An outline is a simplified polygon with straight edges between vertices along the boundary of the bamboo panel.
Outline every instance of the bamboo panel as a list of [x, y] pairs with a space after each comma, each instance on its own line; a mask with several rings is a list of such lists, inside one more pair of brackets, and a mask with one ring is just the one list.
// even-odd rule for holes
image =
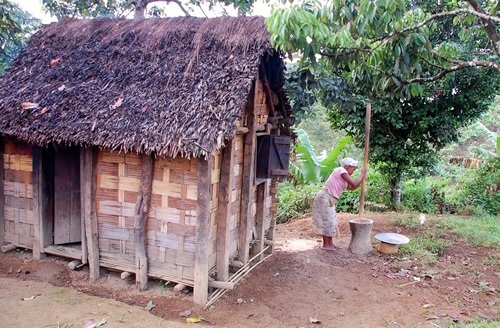
[[176, 209], [183, 210], [196, 210], [197, 208], [197, 201], [195, 200], [185, 199], [172, 197], [168, 197], [168, 203], [169, 207], [178, 208]]
[[184, 240], [183, 247], [184, 251], [189, 252], [193, 252], [193, 254], [196, 250], [196, 241], [195, 237], [186, 237]]
[[134, 242], [134, 230], [130, 228], [126, 228], [112, 225], [108, 224], [99, 224], [99, 237], [105, 239], [123, 240], [124, 241]]
[[7, 181], [25, 184], [30, 185], [32, 184], [32, 172], [6, 169], [4, 171], [4, 180]]
[[4, 161], [4, 169], [9, 170], [14, 170], [21, 171], [32, 172], [32, 157], [31, 155], [27, 155], [11, 154], [4, 153], [3, 155]]
[[167, 181], [163, 181], [155, 180], [153, 181], [152, 192], [154, 194], [158, 194], [166, 196], [175, 197], [180, 197], [181, 195], [181, 184], [174, 184]]
[[100, 151], [98, 155], [98, 161], [101, 162], [107, 163], [130, 164], [140, 165], [141, 163], [141, 158], [135, 155], [128, 155], [115, 152], [105, 151]]
[[5, 231], [5, 236], [4, 234], [5, 240], [5, 242], [8, 243], [15, 245], [19, 245], [19, 237], [21, 237], [17, 234], [13, 233], [9, 231]]
[[96, 191], [96, 198], [100, 200], [108, 200], [113, 201], [117, 199], [118, 199], [118, 191], [117, 189], [99, 188]]
[[135, 213], [135, 204], [128, 203], [115, 201], [109, 201], [99, 201], [98, 208], [98, 214], [110, 215], [125, 216], [134, 217]]
[[140, 184], [140, 179], [135, 178], [123, 177], [114, 176], [106, 174], [98, 175], [98, 184], [100, 188], [113, 189], [117, 189], [123, 191], [128, 191], [137, 192]]
[[165, 222], [179, 223], [181, 209], [180, 211], [178, 208], [163, 207], [157, 206], [153, 206], [150, 210], [150, 212], [149, 217], [160, 221]]
[[4, 219], [7, 220], [29, 224], [33, 225], [34, 223], [34, 212], [31, 210], [23, 208], [17, 208], [8, 206], [4, 206]]
[[12, 196], [5, 196], [5, 200], [4, 205], [16, 208], [22, 208], [26, 209], [33, 210], [33, 199], [31, 198], [23, 198]]
[[4, 181], [4, 195], [7, 196], [11, 196], [25, 198], [33, 198], [33, 190], [32, 185], [28, 185], [23, 183]]
[[117, 270], [122, 271], [135, 272], [135, 256], [131, 255], [113, 254], [102, 251], [100, 251], [100, 255], [99, 262], [100, 266]]
[[101, 161], [98, 166], [96, 172], [98, 174], [105, 174], [113, 176], [118, 176], [118, 171], [119, 163], [105, 162]]
[[170, 183], [179, 184], [183, 184], [188, 185], [197, 186], [198, 180], [197, 172], [191, 171], [184, 171], [177, 169], [170, 169], [169, 178], [168, 182], [169, 181]]

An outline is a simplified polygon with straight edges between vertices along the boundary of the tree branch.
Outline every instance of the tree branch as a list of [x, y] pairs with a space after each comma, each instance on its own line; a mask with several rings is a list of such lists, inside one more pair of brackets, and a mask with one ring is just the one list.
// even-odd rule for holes
[[495, 20], [500, 21], [497, 17], [484, 14], [484, 11], [480, 4], [475, 0], [466, 0], [476, 12], [481, 13], [481, 15], [478, 15], [491, 42], [497, 55], [500, 55], [500, 37], [496, 31], [496, 28], [492, 21]]
[[[451, 11], [438, 13], [432, 15], [418, 24], [400, 30], [396, 30], [392, 32], [375, 39], [372, 41], [379, 41], [383, 40], [387, 38], [391, 38], [396, 35], [418, 29], [426, 25], [430, 22], [439, 18], [449, 16], [455, 16], [459, 14], [464, 13], [470, 14], [489, 20], [500, 22], [500, 17], [493, 16], [489, 15], [467, 8], [460, 8]], [[466, 0], [469, 1], [475, 1], [473, 0]]]
[[468, 68], [477, 67], [485, 67], [492, 68], [500, 72], [500, 63], [493, 62], [489, 61], [478, 60], [468, 61], [460, 61], [454, 60], [452, 61], [459, 64], [446, 68], [445, 68], [438, 74], [432, 77], [424, 78], [415, 78], [407, 80], [401, 80], [401, 82], [405, 84], [420, 83], [431, 82], [436, 81], [440, 79], [447, 74], [452, 72], [457, 71]]

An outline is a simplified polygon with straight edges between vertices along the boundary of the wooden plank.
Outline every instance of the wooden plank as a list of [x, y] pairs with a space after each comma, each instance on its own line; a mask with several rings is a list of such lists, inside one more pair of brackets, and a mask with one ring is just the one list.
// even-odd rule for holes
[[266, 191], [267, 179], [266, 182], [258, 185], [257, 187], [256, 206], [257, 206], [256, 213], [256, 234], [255, 238], [260, 241], [254, 246], [252, 255], [260, 253], [262, 254], [259, 257], [259, 261], [263, 260], [265, 256], [263, 252], [265, 239], [265, 228], [264, 221], [266, 210], [265, 197], [266, 199]]
[[141, 290], [146, 290], [148, 281], [148, 262], [146, 250], [146, 223], [149, 209], [152, 190], [152, 186], [154, 165], [154, 160], [153, 155], [142, 155], [141, 181], [135, 209], [135, 223], [134, 227], [135, 231], [135, 249], [136, 271], [136, 283], [140, 291]]
[[196, 247], [194, 271], [194, 292], [193, 299], [196, 304], [204, 305], [208, 299], [208, 273], [209, 269], [208, 264], [208, 253], [207, 248], [210, 229], [210, 208], [211, 196], [210, 191], [211, 185], [210, 181], [211, 175], [211, 158], [207, 159], [203, 158], [199, 158], [198, 185], [198, 201], [196, 239]]
[[219, 186], [219, 200], [218, 211], [216, 219], [217, 229], [217, 242], [216, 247], [217, 257], [216, 261], [217, 273], [217, 279], [221, 281], [227, 281], [229, 277], [229, 261], [230, 231], [229, 222], [231, 215], [231, 209], [232, 189], [234, 178], [234, 171], [233, 167], [235, 163], [234, 159], [235, 147], [233, 140], [230, 140], [224, 150], [221, 171], [221, 180]]
[[84, 204], [85, 200], [85, 183], [82, 178], [85, 173], [84, 167], [85, 161], [85, 153], [81, 147], [79, 150], [79, 173], [80, 181], [79, 179], [80, 199], [80, 221], [81, 229], [80, 227], [81, 238], [80, 236], [81, 244], [81, 258], [82, 264], [88, 264], [88, 248], [86, 236], [85, 223], [85, 208]]
[[83, 217], [85, 229], [85, 237], [87, 245], [89, 269], [89, 277], [91, 281], [96, 281], [100, 275], [99, 265], [100, 267], [100, 258], [98, 242], [98, 231], [96, 195], [97, 179], [96, 169], [97, 165], [97, 149], [89, 147], [85, 148], [82, 147], [80, 151], [82, 169], [82, 173], [80, 176], [82, 188], [81, 203], [81, 214]]
[[260, 81], [257, 74], [253, 90], [253, 98], [251, 92], [246, 106], [247, 118], [247, 125], [250, 130], [250, 133], [246, 134], [244, 140], [244, 151], [243, 174], [241, 201], [241, 212], [239, 228], [238, 255], [239, 262], [247, 263], [249, 258], [249, 246], [252, 216], [253, 193], [255, 169], [255, 152], [256, 142], [255, 129], [256, 125], [255, 121], [254, 106], [257, 100]]
[[[275, 240], [276, 222], [276, 217], [277, 195], [277, 179], [272, 179], [269, 189], [269, 193], [271, 198], [270, 206], [268, 214], [270, 218], [270, 222], [269, 227], [266, 238], [268, 240], [273, 241]], [[275, 248], [276, 246], [274, 242], [269, 249], [269, 253], [271, 254], [275, 252]]]
[[33, 246], [33, 257], [38, 260], [45, 257], [44, 248], [53, 243], [53, 212], [52, 208], [53, 200], [53, 185], [49, 177], [53, 177], [53, 172], [52, 163], [49, 150], [44, 151], [41, 147], [33, 146], [33, 153], [32, 167], [33, 175], [33, 201], [34, 223], [35, 236]]
[[0, 136], [0, 246], [3, 246], [5, 242], [5, 225], [4, 208], [5, 204], [4, 189], [4, 174], [3, 155], [5, 150], [4, 143], [4, 138]]
[[68, 247], [56, 245], [51, 245], [44, 247], [44, 253], [56, 255], [68, 258], [76, 259], [80, 260], [82, 256], [82, 251], [79, 249]]

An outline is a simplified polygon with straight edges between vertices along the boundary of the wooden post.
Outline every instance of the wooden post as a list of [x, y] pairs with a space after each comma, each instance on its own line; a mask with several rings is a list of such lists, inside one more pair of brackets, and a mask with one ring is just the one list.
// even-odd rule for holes
[[265, 182], [261, 183], [257, 186], [256, 211], [256, 231], [257, 235], [255, 237], [258, 241], [254, 247], [253, 254], [262, 253], [259, 257], [259, 262], [264, 259], [265, 255], [262, 251], [264, 249], [265, 237], [265, 229], [264, 225], [265, 213], [266, 210], [265, 205], [266, 190], [267, 180]]
[[210, 190], [211, 184], [211, 156], [208, 160], [202, 157], [199, 159], [198, 178], [198, 190], [197, 194], [198, 200], [196, 235], [196, 248], [194, 268], [194, 286], [193, 299], [196, 304], [204, 305], [208, 299], [208, 250], [207, 252], [210, 227], [210, 210], [211, 194]]
[[81, 195], [81, 215], [83, 216], [88, 254], [89, 271], [89, 279], [94, 282], [100, 277], [99, 260], [98, 233], [97, 210], [96, 198], [97, 178], [96, 170], [97, 162], [97, 149], [90, 147], [86, 148], [81, 148], [81, 167], [82, 165], [81, 184], [83, 188]]
[[[366, 107], [365, 131], [365, 140], [364, 159], [363, 168], [366, 170], [368, 166], [369, 142], [370, 134], [371, 107], [371, 105], [369, 102]], [[364, 217], [364, 205], [366, 189], [366, 180], [367, 178], [366, 175], [362, 182], [360, 199], [360, 203], [359, 218]]]
[[50, 153], [48, 155], [49, 150], [44, 151], [41, 147], [33, 146], [32, 150], [33, 164], [33, 201], [34, 223], [34, 230], [35, 236], [33, 246], [33, 258], [39, 260], [45, 257], [44, 247], [53, 244], [53, 201], [51, 196], [53, 193], [53, 182], [49, 181], [45, 176], [53, 177], [53, 159]]
[[4, 147], [4, 138], [0, 137], [0, 246], [3, 246], [5, 242], [5, 225], [4, 208], [5, 204], [4, 191], [4, 159], [3, 161], [5, 148]]
[[83, 178], [85, 174], [85, 153], [83, 147], [80, 147], [80, 157], [79, 161], [80, 165], [79, 164], [80, 172], [80, 209], [81, 231], [81, 251], [82, 255], [81, 258], [82, 264], [88, 264], [88, 248], [86, 235], [85, 210], [85, 181]]
[[148, 281], [148, 268], [146, 246], [146, 227], [152, 191], [152, 186], [154, 163], [153, 155], [148, 155], [142, 154], [141, 159], [142, 165], [141, 182], [138, 193], [135, 210], [135, 218], [134, 233], [136, 268], [136, 283], [139, 290], [146, 290]]
[[226, 281], [229, 277], [229, 252], [230, 236], [229, 223], [231, 215], [232, 191], [234, 179], [234, 155], [235, 143], [232, 138], [228, 143], [223, 152], [221, 172], [221, 178], [219, 186], [219, 196], [218, 213], [216, 217], [217, 223], [217, 256], [217, 280]]
[[254, 90], [253, 97], [251, 92], [246, 108], [247, 122], [247, 126], [249, 129], [249, 133], [245, 135], [244, 142], [244, 151], [242, 192], [241, 197], [240, 218], [238, 234], [239, 234], [238, 247], [238, 259], [245, 264], [248, 262], [249, 256], [249, 246], [251, 226], [249, 223], [252, 218], [253, 191], [255, 176], [255, 164], [256, 142], [255, 128], [256, 128], [254, 107], [257, 102], [258, 92], [259, 78], [257, 74], [253, 90]]

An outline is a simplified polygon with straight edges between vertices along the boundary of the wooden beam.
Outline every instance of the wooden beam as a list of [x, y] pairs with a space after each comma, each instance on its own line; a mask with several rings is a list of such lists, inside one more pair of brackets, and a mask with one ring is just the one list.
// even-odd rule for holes
[[88, 264], [88, 248], [87, 243], [85, 225], [86, 227], [85, 220], [85, 180], [82, 179], [85, 173], [84, 168], [85, 154], [83, 148], [84, 147], [80, 147], [79, 161], [80, 177], [80, 209], [81, 231], [81, 245], [82, 259], [81, 257], [82, 264]]
[[146, 246], [146, 227], [152, 191], [152, 184], [154, 168], [154, 160], [153, 155], [147, 155], [143, 154], [141, 158], [142, 165], [141, 182], [138, 193], [135, 210], [135, 219], [134, 232], [136, 268], [136, 283], [139, 290], [146, 290], [148, 281], [148, 270]]
[[266, 237], [267, 240], [273, 241], [273, 243], [269, 249], [270, 254], [274, 253], [275, 249], [275, 245], [274, 240], [275, 240], [276, 220], [277, 198], [277, 179], [273, 179], [270, 184], [269, 191], [271, 198], [271, 203], [268, 215], [270, 216], [270, 226], [267, 232]]
[[196, 304], [204, 305], [208, 299], [208, 251], [207, 253], [210, 227], [211, 191], [210, 193], [211, 181], [211, 156], [209, 159], [201, 158], [199, 160], [198, 183], [198, 190], [197, 194], [198, 200], [196, 235], [196, 248], [194, 270], [194, 286], [193, 299]]
[[5, 225], [4, 208], [5, 204], [4, 191], [4, 159], [3, 161], [5, 148], [4, 145], [4, 138], [0, 136], [0, 246], [3, 246], [5, 242]]
[[53, 233], [54, 229], [53, 218], [53, 180], [47, 177], [53, 178], [54, 169], [53, 166], [53, 154], [51, 150], [44, 150], [40, 147], [33, 145], [32, 150], [33, 165], [32, 163], [33, 179], [32, 178], [33, 187], [33, 201], [34, 223], [34, 230], [33, 257], [38, 260], [43, 259], [46, 255], [44, 249], [47, 246], [53, 244]]
[[241, 200], [239, 229], [238, 233], [239, 237], [238, 244], [238, 258], [242, 263], [247, 264], [249, 257], [249, 250], [250, 232], [252, 229], [252, 223], [253, 188], [255, 183], [255, 164], [256, 142], [255, 130], [256, 126], [254, 109], [258, 93], [260, 82], [257, 74], [253, 89], [254, 93], [250, 93], [246, 108], [247, 126], [251, 132], [245, 135], [244, 144], [243, 178]]
[[81, 160], [82, 174], [80, 175], [82, 188], [81, 197], [81, 214], [83, 217], [85, 229], [85, 237], [87, 248], [87, 255], [89, 266], [89, 277], [91, 281], [95, 281], [100, 277], [99, 260], [98, 233], [97, 210], [96, 196], [97, 180], [96, 168], [97, 166], [97, 149], [91, 147], [85, 148], [81, 147]]
[[253, 249], [253, 254], [261, 253], [259, 260], [260, 262], [265, 256], [265, 254], [261, 252], [264, 248], [265, 240], [265, 235], [264, 237], [265, 231], [264, 222], [266, 210], [265, 205], [266, 192], [267, 180], [263, 183], [257, 186], [256, 211], [256, 234], [258, 234], [254, 237], [258, 240]]
[[221, 281], [226, 281], [229, 277], [229, 260], [230, 234], [229, 223], [231, 215], [232, 189], [234, 181], [235, 143], [231, 138], [223, 152], [223, 154], [219, 187], [219, 197], [218, 212], [216, 217], [217, 231], [216, 257], [217, 273], [217, 279]]

